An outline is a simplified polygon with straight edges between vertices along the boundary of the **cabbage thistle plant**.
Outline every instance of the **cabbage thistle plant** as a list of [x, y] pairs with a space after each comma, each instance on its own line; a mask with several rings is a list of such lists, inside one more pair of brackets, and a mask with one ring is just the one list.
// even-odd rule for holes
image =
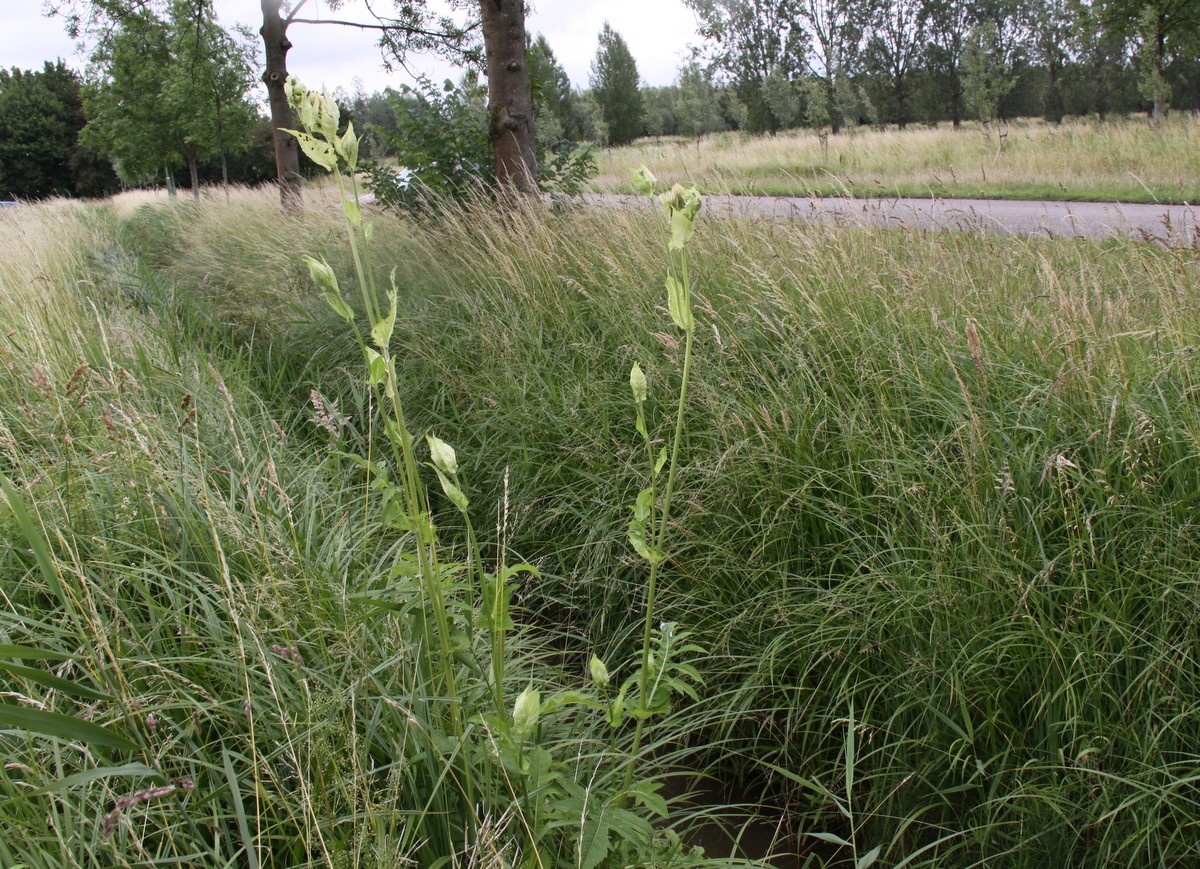
[[[511, 639], [516, 627], [509, 610], [517, 577], [539, 575], [533, 565], [508, 565], [502, 547], [490, 571], [482, 557], [455, 448], [431, 432], [418, 439], [408, 424], [391, 346], [398, 315], [398, 292], [393, 271], [390, 286], [380, 293], [371, 259], [372, 223], [363, 216], [356, 177], [358, 144], [352, 124], [339, 136], [339, 110], [329, 95], [308, 91], [292, 76], [287, 92], [302, 129], [289, 131], [312, 160], [335, 177], [344, 212], [362, 313], [345, 298], [337, 275], [327, 261], [304, 258], [323, 299], [351, 330], [362, 352], [366, 384], [383, 419], [386, 455], [354, 459], [367, 471], [383, 523], [406, 539], [390, 575], [420, 589], [411, 621], [427, 653], [418, 666], [441, 713], [431, 718], [449, 739], [441, 741], [444, 770], [436, 779], [441, 810], [416, 821], [437, 827], [420, 835], [426, 844], [421, 860], [454, 860], [464, 841], [473, 847], [495, 830], [484, 829], [498, 817], [506, 818], [523, 867], [574, 866], [584, 869], [613, 865], [699, 865], [703, 857], [686, 849], [675, 834], [651, 825], [669, 814], [657, 781], [636, 776], [648, 724], [669, 712], [673, 696], [696, 697], [697, 670], [680, 659], [699, 651], [673, 623], [655, 624], [656, 589], [667, 549], [667, 529], [681, 438], [694, 328], [686, 246], [702, 203], [698, 191], [676, 187], [656, 200], [668, 262], [665, 282], [671, 319], [685, 334], [685, 355], [673, 435], [657, 456], [644, 410], [649, 384], [636, 363], [630, 375], [637, 426], [646, 452], [648, 485], [638, 494], [627, 538], [648, 567], [642, 642], [627, 676], [619, 682], [599, 656], [590, 658], [588, 680], [567, 688], [508, 678]], [[430, 471], [464, 523], [465, 541], [452, 549], [440, 541], [422, 474]], [[655, 180], [644, 168], [633, 177], [635, 190], [653, 198]], [[394, 607], [392, 597], [359, 595], [385, 609]], [[582, 745], [608, 746], [591, 754], [581, 752]]]

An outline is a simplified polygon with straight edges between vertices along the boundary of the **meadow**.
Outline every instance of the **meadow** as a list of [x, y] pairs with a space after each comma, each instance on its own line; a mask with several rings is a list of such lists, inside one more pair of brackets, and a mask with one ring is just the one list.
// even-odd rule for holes
[[694, 140], [679, 138], [641, 139], [628, 146], [598, 151], [599, 174], [593, 189], [624, 193], [629, 166], [646, 165], [660, 177], [689, 181], [711, 192], [752, 195], [1033, 199], [1194, 204], [1200, 197], [1200, 119], [1178, 112], [1156, 128], [1144, 118], [1069, 119], [1058, 125], [1028, 118], [986, 127], [968, 121], [957, 131], [947, 124], [876, 131], [865, 127], [822, 138], [812, 130], [789, 131], [771, 137], [721, 133]]
[[[420, 220], [374, 213], [372, 279], [397, 289], [397, 318], [387, 341], [444, 563], [438, 588], [426, 588], [418, 559], [430, 528], [392, 508], [395, 430], [350, 325], [320, 300], [304, 255], [323, 258], [353, 299], [359, 280], [336, 197], [314, 187], [303, 218], [281, 217], [273, 191], [211, 192], [201, 203], [51, 203], [0, 212], [0, 535], [0, 685], [0, 863], [7, 866], [733, 866], [772, 854], [775, 866], [1182, 866], [1200, 860], [1200, 379], [1196, 369], [1198, 251], [1123, 240], [1051, 240], [698, 218], [688, 249], [695, 327], [667, 547], [659, 564], [654, 652], [684, 685], [642, 722], [612, 720], [615, 686], [638, 672], [649, 571], [629, 532], [649, 458], [671, 439], [686, 347], [664, 285], [658, 221], [646, 212], [447, 207]], [[434, 642], [432, 593], [452, 619], [446, 647]], [[501, 597], [511, 602], [511, 626], [480, 630]], [[692, 847], [721, 823], [728, 835], [703, 858]], [[428, 433], [454, 445], [455, 463], [424, 445]], [[671, 652], [666, 624], [685, 636]]]

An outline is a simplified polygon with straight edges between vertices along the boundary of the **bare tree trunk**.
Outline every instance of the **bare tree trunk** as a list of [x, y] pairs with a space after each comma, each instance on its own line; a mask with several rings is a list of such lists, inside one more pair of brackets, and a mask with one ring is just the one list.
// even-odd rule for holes
[[298, 213], [302, 208], [302, 201], [299, 150], [295, 138], [281, 130], [294, 127], [293, 113], [288, 103], [285, 87], [287, 77], [286, 56], [291, 46], [281, 14], [282, 0], [261, 0], [263, 23], [260, 33], [264, 42], [266, 58], [266, 68], [262, 78], [268, 90], [278, 180], [282, 209], [288, 213]]
[[200, 197], [200, 185], [198, 171], [198, 160], [195, 152], [189, 152], [187, 157], [192, 195], [195, 201], [199, 201]]
[[501, 187], [524, 193], [535, 193], [537, 189], [537, 169], [531, 89], [526, 54], [525, 0], [480, 0], [482, 28], [487, 60], [490, 130], [497, 180]]

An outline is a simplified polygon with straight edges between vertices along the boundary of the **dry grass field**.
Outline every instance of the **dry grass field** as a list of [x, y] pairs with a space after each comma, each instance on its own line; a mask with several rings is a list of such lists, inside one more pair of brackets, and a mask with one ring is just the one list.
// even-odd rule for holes
[[604, 150], [598, 156], [600, 173], [593, 183], [596, 190], [625, 191], [630, 167], [645, 164], [659, 177], [691, 181], [709, 192], [742, 194], [1008, 198], [1142, 202], [1194, 202], [1200, 199], [1200, 119], [1177, 114], [1157, 128], [1142, 118], [1067, 121], [1059, 126], [1028, 119], [989, 129], [971, 123], [956, 131], [948, 125], [881, 131], [863, 129], [828, 137], [825, 146], [813, 130], [793, 131], [775, 136], [751, 137], [736, 133], [715, 134], [698, 141], [674, 138], [642, 139], [627, 147]]

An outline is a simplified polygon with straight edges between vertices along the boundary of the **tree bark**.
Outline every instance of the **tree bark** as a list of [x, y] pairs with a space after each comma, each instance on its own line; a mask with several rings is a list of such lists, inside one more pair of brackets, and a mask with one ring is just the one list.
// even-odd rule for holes
[[288, 103], [285, 86], [288, 75], [286, 63], [287, 53], [292, 46], [286, 35], [286, 25], [281, 15], [282, 0], [261, 0], [263, 23], [260, 33], [264, 41], [266, 60], [266, 68], [262, 78], [268, 90], [279, 189], [282, 209], [288, 213], [297, 213], [302, 210], [302, 201], [299, 151], [296, 139], [282, 129], [294, 127], [293, 113]]
[[490, 131], [497, 181], [501, 188], [529, 194], [537, 192], [537, 169], [531, 89], [526, 54], [525, 0], [480, 0], [481, 21], [487, 61]]
[[187, 160], [193, 199], [199, 202], [200, 196], [200, 185], [198, 171], [198, 159], [195, 152], [189, 151], [187, 154]]

